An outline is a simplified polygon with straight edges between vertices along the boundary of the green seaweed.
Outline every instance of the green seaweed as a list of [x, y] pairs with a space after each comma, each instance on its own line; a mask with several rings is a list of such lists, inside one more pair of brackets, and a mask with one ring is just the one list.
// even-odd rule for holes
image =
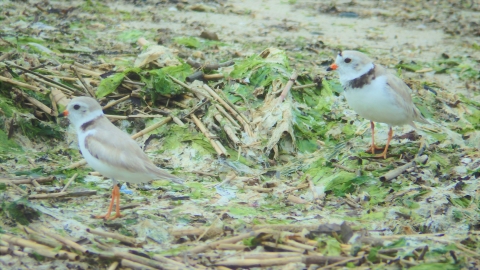
[[5, 215], [16, 222], [20, 223], [22, 225], [28, 225], [32, 221], [39, 218], [40, 214], [38, 211], [32, 208], [30, 203], [26, 198], [21, 198], [21, 199], [11, 202], [2, 201], [2, 208]]
[[97, 98], [101, 98], [113, 93], [122, 82], [126, 74], [122, 73], [117, 73], [113, 75], [106, 78], [101, 81], [95, 94]]
[[179, 45], [183, 45], [189, 48], [198, 48], [201, 46], [201, 42], [197, 38], [193, 37], [178, 37], [174, 39], [175, 43], [176, 43]]
[[147, 85], [147, 93], [152, 99], [156, 99], [158, 95], [170, 96], [184, 93], [186, 90], [181, 86], [173, 82], [169, 75], [183, 82], [187, 76], [193, 72], [192, 68], [187, 64], [183, 63], [182, 65], [176, 66], [165, 67], [161, 69], [152, 70], [148, 71], [148, 77], [146, 74], [143, 80]]
[[11, 153], [14, 154], [23, 152], [22, 148], [13, 140], [12, 139], [8, 139], [8, 137], [3, 130], [0, 129], [0, 154], [2, 154], [2, 155]]
[[410, 267], [409, 269], [418, 270], [457, 270], [462, 269], [462, 266], [460, 265], [456, 265], [444, 263], [422, 263], [422, 264]]

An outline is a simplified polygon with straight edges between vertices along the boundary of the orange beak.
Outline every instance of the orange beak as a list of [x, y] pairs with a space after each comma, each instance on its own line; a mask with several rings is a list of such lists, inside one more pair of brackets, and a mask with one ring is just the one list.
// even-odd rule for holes
[[68, 110], [65, 110], [56, 117], [67, 117], [69, 114]]
[[327, 71], [336, 70], [338, 67], [338, 65], [334, 63], [333, 64], [328, 67], [330, 68], [327, 68]]

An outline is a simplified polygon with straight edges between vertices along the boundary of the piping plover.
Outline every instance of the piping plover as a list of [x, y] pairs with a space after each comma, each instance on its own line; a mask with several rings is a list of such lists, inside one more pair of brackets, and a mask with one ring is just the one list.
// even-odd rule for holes
[[372, 139], [372, 144], [370, 148], [373, 155], [376, 149], [383, 149], [375, 146], [374, 139], [374, 122], [378, 122], [385, 123], [389, 125], [388, 139], [385, 147], [383, 153], [377, 156], [385, 158], [393, 133], [392, 126], [398, 126], [408, 124], [415, 128], [416, 127], [413, 121], [424, 123], [429, 123], [421, 114], [414, 104], [411, 97], [411, 89], [399, 78], [394, 75], [389, 73], [380, 65], [374, 64], [372, 59], [360, 52], [356, 51], [343, 51], [338, 54], [334, 63], [326, 71], [337, 70], [340, 82], [344, 88], [346, 98], [349, 106], [361, 116], [371, 121]]
[[[121, 216], [119, 203], [120, 197], [120, 192], [116, 180], [137, 183], [142, 183], [157, 179], [167, 179], [177, 183], [182, 184], [183, 180], [155, 166], [134, 140], [110, 122], [105, 116], [100, 105], [95, 99], [88, 97], [75, 97], [68, 105], [66, 109], [60, 116], [67, 116], [76, 129], [80, 151], [87, 162], [93, 169], [99, 172], [103, 175], [112, 179], [114, 185], [110, 204], [108, 212], [104, 215], [94, 217], [98, 218], [113, 219]], [[111, 218], [110, 217], [112, 211], [114, 200], [116, 200], [116, 214]]]

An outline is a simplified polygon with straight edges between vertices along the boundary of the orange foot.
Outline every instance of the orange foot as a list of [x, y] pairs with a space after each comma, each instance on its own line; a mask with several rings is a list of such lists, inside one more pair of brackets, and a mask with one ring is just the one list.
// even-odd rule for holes
[[367, 153], [369, 152], [373, 154], [375, 154], [377, 150], [384, 150], [385, 148], [386, 147], [381, 147], [374, 145], [370, 145], [369, 147], [368, 145], [368, 149], [364, 152], [368, 152]]
[[[393, 136], [393, 130], [391, 126], [388, 133], [387, 145], [386, 143], [386, 145], [383, 152], [380, 154], [374, 156], [374, 157], [379, 158], [381, 158], [386, 159], [387, 153], [389, 146], [390, 143]], [[371, 150], [372, 148], [372, 155], [376, 146], [375, 146], [372, 144]]]
[[[120, 213], [120, 191], [118, 185], [115, 184], [113, 189], [112, 192], [111, 202], [110, 203], [109, 208], [106, 214], [102, 215], [93, 216], [93, 218], [109, 220], [112, 220], [123, 216]], [[113, 207], [114, 201], [116, 202], [116, 212], [114, 216], [110, 218]]]
[[374, 156], [376, 158], [381, 158], [386, 159], [387, 153], [387, 151], [385, 151], [381, 153]]

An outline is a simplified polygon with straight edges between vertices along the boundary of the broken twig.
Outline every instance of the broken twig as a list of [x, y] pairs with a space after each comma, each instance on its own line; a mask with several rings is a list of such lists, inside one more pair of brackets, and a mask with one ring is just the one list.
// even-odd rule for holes
[[133, 246], [138, 246], [142, 244], [140, 243], [134, 238], [126, 236], [116, 233], [114, 233], [103, 231], [96, 229], [91, 229], [87, 228], [86, 231], [93, 234], [118, 240], [121, 242], [129, 244]]
[[98, 191], [94, 190], [88, 190], [84, 191], [66, 192], [53, 193], [43, 194], [37, 194], [29, 195], [28, 198], [31, 199], [42, 199], [49, 198], [68, 197], [72, 197], [89, 196], [96, 195]]
[[278, 99], [280, 103], [281, 102], [285, 99], [285, 98], [296, 80], [298, 76], [299, 75], [295, 72], [297, 71], [293, 71], [291, 76], [289, 79], [289, 80], [285, 86], [281, 94]]
[[416, 166], [416, 161], [420, 162], [421, 163], [425, 162], [428, 157], [429, 156], [424, 155], [422, 156], [421, 156], [417, 159], [410, 162], [404, 165], [394, 169], [388, 172], [384, 175], [380, 177], [380, 181], [382, 181], [382, 182], [391, 180], [395, 178], [401, 174], [408, 169], [412, 167]]
[[65, 185], [61, 191], [61, 192], [65, 192], [65, 191], [69, 186], [76, 178], [78, 175], [78, 173], [75, 173], [69, 180], [66, 185]]

